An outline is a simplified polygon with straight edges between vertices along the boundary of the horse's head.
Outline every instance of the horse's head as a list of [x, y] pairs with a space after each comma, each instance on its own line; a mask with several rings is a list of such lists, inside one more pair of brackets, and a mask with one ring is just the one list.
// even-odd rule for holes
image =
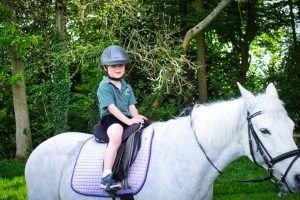
[[266, 90], [265, 94], [255, 96], [240, 85], [238, 84], [247, 112], [248, 133], [245, 152], [252, 161], [268, 170], [271, 176], [275, 177], [279, 183], [283, 183], [282, 190], [293, 192], [300, 192], [300, 152], [293, 139], [293, 135], [294, 123], [288, 116], [286, 111], [283, 106], [283, 104], [278, 97], [278, 94], [273, 84], [269, 84]]

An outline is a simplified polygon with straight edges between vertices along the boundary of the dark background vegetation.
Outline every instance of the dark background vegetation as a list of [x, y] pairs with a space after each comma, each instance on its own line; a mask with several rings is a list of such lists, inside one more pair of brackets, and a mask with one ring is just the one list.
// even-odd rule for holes
[[[0, 3], [0, 147], [0, 159], [14, 159], [16, 146], [14, 110], [11, 87], [20, 77], [12, 76], [8, 48], [13, 43], [17, 43], [22, 47], [20, 55], [25, 64], [25, 74], [27, 98], [29, 109], [33, 148], [46, 139], [61, 132], [76, 131], [92, 133], [93, 127], [99, 120], [99, 114], [96, 93], [99, 82], [105, 73], [99, 63], [99, 56], [105, 47], [112, 44], [116, 44], [126, 47], [133, 61], [127, 68], [126, 80], [132, 85], [138, 100], [138, 107], [141, 113], [148, 116], [152, 120], [167, 120], [176, 115], [185, 107], [197, 103], [197, 73], [193, 64], [196, 60], [196, 41], [192, 41], [188, 52], [184, 53], [181, 43], [186, 31], [198, 23], [218, 5], [219, 0], [204, 1], [204, 12], [195, 12], [194, 0], [182, 0], [106, 1], [65, 1], [67, 34], [62, 46], [61, 37], [55, 29], [55, 1], [36, 0], [30, 1], [15, 0], [18, 23], [7, 23], [6, 18], [10, 11]], [[233, 1], [205, 31], [207, 80], [209, 102], [234, 98], [240, 96], [236, 83], [239, 79], [240, 45], [242, 35], [245, 31], [245, 23], [248, 17], [249, 1], [255, 6], [257, 16], [254, 37], [250, 46], [250, 65], [244, 86], [255, 93], [263, 92], [267, 84], [271, 82], [275, 84], [289, 114], [296, 124], [297, 129], [300, 124], [300, 73], [299, 24], [300, 16], [298, 0], [279, 1], [249, 0], [245, 1]], [[292, 17], [289, 5], [294, 9]]]

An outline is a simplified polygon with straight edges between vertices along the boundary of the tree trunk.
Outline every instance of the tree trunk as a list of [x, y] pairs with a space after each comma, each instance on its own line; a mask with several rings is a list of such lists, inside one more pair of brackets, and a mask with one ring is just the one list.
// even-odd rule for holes
[[15, 116], [16, 128], [16, 158], [19, 159], [25, 159], [31, 147], [31, 133], [30, 126], [28, 109], [26, 97], [26, 90], [24, 70], [24, 65], [22, 60], [18, 58], [13, 57], [11, 58], [12, 74], [14, 76], [19, 76], [20, 74], [21, 79], [14, 83], [12, 87], [13, 99]]
[[[203, 31], [202, 31], [198, 34], [197, 41], [197, 55], [198, 73], [197, 71], [198, 79], [198, 99], [200, 103], [202, 103], [206, 102], [208, 97], [207, 94], [206, 72], [205, 57], [205, 35]], [[203, 10], [203, 0], [196, 0], [195, 3], [197, 12], [198, 10], [199, 12]]]
[[[16, 133], [16, 159], [25, 159], [27, 156], [27, 154], [31, 148], [31, 135], [29, 115], [27, 103], [26, 92], [25, 78], [24, 71], [24, 64], [22, 60], [17, 56], [19, 51], [17, 44], [16, 44], [9, 48], [10, 56], [12, 71], [12, 76], [19, 78], [13, 83], [12, 87], [14, 110], [15, 115]], [[12, 15], [7, 17], [7, 23], [18, 23], [17, 21], [13, 2], [9, 0], [3, 0], [3, 5], [12, 10]]]
[[289, 10], [291, 25], [292, 29], [293, 47], [296, 48], [297, 46], [297, 38], [296, 29], [295, 16], [293, 11], [293, 7], [292, 0], [288, 0]]
[[56, 3], [56, 23], [57, 29], [60, 34], [62, 41], [65, 42], [66, 40], [66, 25], [65, 14], [66, 10], [64, 2], [64, 0], [57, 0]]
[[239, 82], [243, 85], [246, 81], [246, 74], [249, 69], [250, 64], [249, 55], [249, 48], [252, 41], [254, 37], [254, 35], [257, 29], [256, 28], [256, 21], [255, 23], [256, 17], [256, 9], [255, 7], [256, 1], [254, 0], [250, 1], [249, 0], [247, 4], [248, 6], [248, 15], [246, 27], [246, 32], [244, 36], [244, 38], [241, 44], [240, 50], [241, 56], [241, 62], [240, 67]]
[[[52, 105], [53, 106], [52, 111], [52, 118], [53, 130], [55, 135], [63, 132], [67, 131], [68, 127], [67, 121], [68, 107], [70, 91], [70, 83], [69, 79], [70, 79], [69, 71], [68, 67], [66, 63], [64, 63], [64, 59], [58, 59], [61, 61], [54, 64], [53, 63], [52, 72], [53, 93], [52, 98], [53, 98]], [[60, 39], [58, 46], [60, 47], [60, 55], [55, 55], [59, 57], [63, 54], [66, 47], [67, 42], [66, 25], [65, 12], [66, 14], [66, 7], [63, 0], [56, 0], [56, 22], [57, 32], [59, 33]]]
[[183, 47], [186, 51], [188, 49], [189, 45], [190, 42], [192, 38], [196, 36], [198, 33], [203, 31], [218, 15], [232, 0], [222, 0], [216, 8], [203, 20], [194, 27], [187, 32], [184, 39], [183, 43]]
[[179, 0], [179, 7], [180, 5], [179, 10], [182, 15], [186, 15], [188, 12], [188, 0]]

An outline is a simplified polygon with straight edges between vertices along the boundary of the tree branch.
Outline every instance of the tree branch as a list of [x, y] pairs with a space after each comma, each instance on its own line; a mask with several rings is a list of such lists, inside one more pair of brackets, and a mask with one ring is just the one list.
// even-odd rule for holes
[[194, 27], [187, 32], [184, 39], [183, 43], [183, 47], [185, 51], [188, 49], [190, 41], [192, 40], [192, 38], [200, 32], [204, 30], [217, 16], [232, 0], [222, 0], [216, 8], [203, 20]]

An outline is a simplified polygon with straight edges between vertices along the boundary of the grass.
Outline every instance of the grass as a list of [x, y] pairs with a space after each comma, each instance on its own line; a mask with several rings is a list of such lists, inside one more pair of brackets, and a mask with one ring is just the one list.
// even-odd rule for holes
[[27, 199], [26, 184], [25, 185], [24, 171], [25, 163], [21, 161], [11, 160], [0, 160], [0, 200], [23, 200]]
[[[268, 172], [252, 163], [249, 159], [244, 157], [234, 162], [225, 169], [224, 174], [218, 177], [214, 185], [214, 200], [242, 200], [247, 199], [262, 200], [281, 199], [277, 195], [277, 191], [272, 181], [268, 181], [256, 183], [243, 183], [232, 180], [232, 179], [243, 180], [249, 180], [266, 177]], [[300, 194], [286, 194], [282, 199], [287, 200], [300, 200]]]
[[[225, 175], [219, 176], [214, 185], [214, 200], [268, 200], [279, 199], [273, 183], [269, 181], [261, 183], [241, 183], [231, 180], [231, 178], [240, 179], [252, 179], [264, 177], [266, 176], [266, 171], [256, 166], [252, 163], [246, 158], [241, 158], [233, 163], [228, 167], [224, 171]], [[11, 160], [0, 160], [0, 200], [23, 200], [27, 199], [26, 187], [25, 183], [24, 172], [25, 163], [21, 161]], [[300, 194], [288, 194], [281, 200], [300, 200]]]

